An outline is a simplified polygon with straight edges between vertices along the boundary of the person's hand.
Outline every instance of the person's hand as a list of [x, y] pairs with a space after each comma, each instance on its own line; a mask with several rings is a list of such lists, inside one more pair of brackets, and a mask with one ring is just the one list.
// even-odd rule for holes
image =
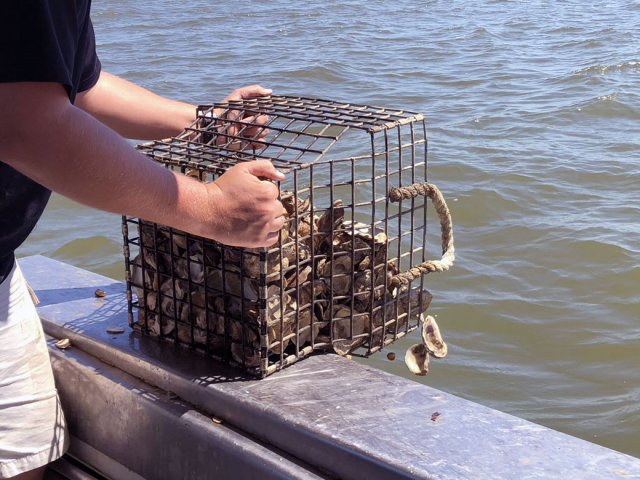
[[257, 160], [237, 164], [229, 169], [213, 183], [207, 185], [210, 201], [211, 211], [215, 212], [216, 233], [211, 237], [226, 245], [245, 247], [263, 247], [272, 245], [278, 240], [279, 232], [284, 224], [286, 210], [278, 199], [279, 193], [278, 187], [272, 182], [283, 180], [284, 176], [267, 160]]
[[[268, 135], [268, 129], [264, 126], [269, 123], [269, 117], [265, 115], [255, 115], [239, 110], [218, 108], [214, 110], [214, 116], [220, 119], [219, 124], [216, 145], [230, 149], [240, 151], [253, 149], [258, 150], [266, 147], [261, 141]], [[226, 103], [242, 105], [243, 101], [256, 97], [270, 96], [272, 91], [257, 84], [236, 89], [222, 101]]]

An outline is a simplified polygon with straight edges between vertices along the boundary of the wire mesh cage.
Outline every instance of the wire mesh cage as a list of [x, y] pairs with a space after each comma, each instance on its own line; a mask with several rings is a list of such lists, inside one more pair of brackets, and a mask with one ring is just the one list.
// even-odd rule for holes
[[[122, 217], [130, 325], [138, 331], [191, 348], [262, 378], [316, 351], [334, 351], [340, 354], [370, 355], [416, 328], [431, 302], [422, 274], [445, 267], [453, 257], [452, 233], [444, 234], [448, 211], [436, 188], [427, 183], [427, 141], [425, 120], [421, 114], [392, 109], [289, 96], [269, 96], [240, 101], [199, 106], [196, 121], [178, 137], [139, 145], [141, 151], [166, 167], [209, 183], [239, 162], [266, 158], [287, 176], [279, 185], [281, 200], [287, 212], [286, 222], [274, 247], [253, 249], [233, 247], [138, 218]], [[441, 216], [443, 261], [426, 261], [427, 226], [427, 197], [431, 197]], [[246, 138], [248, 130], [266, 128], [265, 136]]]

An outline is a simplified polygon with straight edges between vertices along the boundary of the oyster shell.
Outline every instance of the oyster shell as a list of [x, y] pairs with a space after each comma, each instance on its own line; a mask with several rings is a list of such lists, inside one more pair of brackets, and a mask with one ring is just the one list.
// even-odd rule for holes
[[[311, 305], [301, 308], [298, 312], [299, 323], [298, 330], [298, 335], [292, 337], [291, 342], [300, 348], [307, 343], [312, 341], [312, 330], [314, 339], [318, 336], [322, 326], [322, 323], [314, 322], [313, 326], [311, 325], [314, 317]], [[292, 326], [295, 332], [295, 324], [292, 324]]]
[[147, 293], [145, 303], [144, 301], [144, 306], [146, 306], [149, 310], [156, 311], [157, 303], [157, 293], [154, 291], [152, 291]]
[[430, 305], [432, 300], [432, 294], [427, 290], [409, 290], [411, 291], [404, 292], [397, 298], [398, 304], [398, 313], [397, 315], [398, 331], [403, 331], [407, 329], [409, 325], [417, 325], [423, 313], [426, 312]]
[[206, 297], [206, 293], [204, 287], [195, 287], [191, 292], [189, 297], [192, 305], [196, 307], [200, 307], [201, 309], [205, 308]]
[[304, 218], [299, 220], [298, 224], [297, 233], [300, 240], [306, 240], [310, 238], [311, 233], [314, 229], [313, 225], [317, 224], [317, 217], [315, 217], [312, 223], [311, 218]]
[[295, 196], [293, 192], [281, 192], [281, 201], [289, 217], [294, 217], [297, 213], [299, 216], [310, 210], [310, 200], [309, 196], [304, 199]]
[[226, 271], [216, 268], [209, 268], [207, 271], [207, 285], [225, 295], [231, 295], [244, 298], [249, 301], [254, 302], [258, 301], [258, 296], [257, 285], [253, 279], [244, 276], [242, 283], [240, 274], [232, 271]]
[[[242, 263], [244, 276], [258, 279], [261, 273], [260, 266], [261, 262], [260, 249], [249, 249], [247, 248], [244, 254]], [[267, 276], [271, 276], [275, 273], [279, 273], [283, 269], [287, 269], [290, 263], [286, 253], [286, 245], [283, 249], [284, 257], [281, 261], [279, 250], [270, 252], [266, 256], [266, 262], [265, 271]]]
[[172, 240], [174, 248], [174, 252], [187, 250], [187, 239], [186, 234], [180, 233], [172, 229], [169, 234]]
[[[167, 317], [161, 317], [161, 321], [158, 321], [158, 314], [149, 313], [146, 318], [146, 325], [149, 330], [153, 335], [158, 336], [169, 336], [173, 332], [175, 325], [175, 320]], [[162, 325], [162, 333], [161, 330], [161, 323]]]
[[230, 336], [232, 342], [230, 348], [232, 357], [235, 362], [248, 367], [256, 367], [260, 365], [259, 342], [259, 338], [256, 331], [248, 323], [234, 320], [230, 321]]
[[332, 344], [334, 351], [340, 355], [346, 355], [366, 342], [369, 323], [369, 315], [365, 313], [354, 314], [351, 308], [345, 305], [334, 305], [330, 319], [325, 316], [325, 320], [330, 320], [332, 328], [333, 336]]
[[429, 370], [429, 354], [426, 347], [422, 344], [415, 344], [408, 348], [405, 354], [405, 363], [411, 372], [417, 375], [423, 376], [427, 374]]
[[[371, 302], [372, 287], [371, 274], [371, 270], [366, 270], [357, 273], [354, 282], [354, 297], [356, 301], [356, 305], [360, 311], [364, 311], [370, 306]], [[380, 293], [380, 289], [378, 289], [378, 293]]]
[[341, 296], [346, 296], [351, 292], [352, 276], [353, 276], [352, 259], [350, 255], [342, 255], [338, 257], [335, 257], [333, 261], [329, 261], [322, 259], [318, 262], [317, 269], [318, 276], [324, 279], [326, 284], [332, 289], [334, 295]]
[[339, 228], [343, 221], [345, 213], [342, 200], [336, 200], [330, 208], [326, 209], [322, 215], [318, 218], [316, 227], [315, 229], [317, 232], [314, 239], [316, 249], [321, 249], [324, 243], [325, 242], [332, 237], [332, 233]]
[[268, 287], [267, 292], [267, 320], [268, 324], [274, 323], [280, 319], [287, 310], [291, 310], [296, 308], [295, 300], [291, 296], [286, 293], [282, 293], [282, 289], [277, 285], [274, 284]]
[[291, 341], [291, 334], [293, 333], [294, 327], [293, 322], [285, 320], [281, 325], [280, 322], [276, 322], [272, 325], [268, 327], [267, 336], [268, 334], [269, 351], [280, 356], [288, 346]]
[[442, 337], [438, 326], [434, 317], [430, 315], [426, 315], [423, 319], [422, 324], [422, 338], [423, 342], [430, 354], [437, 358], [444, 358], [448, 352], [448, 347]]
[[193, 343], [201, 345], [205, 345], [207, 340], [206, 336], [206, 332], [199, 328], [193, 327], [193, 341], [191, 336], [192, 330], [190, 326], [185, 324], [179, 323], [177, 327], [177, 332], [178, 340], [183, 343], [189, 345]]
[[288, 287], [293, 287], [297, 284], [304, 284], [310, 278], [312, 271], [312, 266], [308, 265], [298, 270], [294, 270], [289, 274], [285, 278], [285, 285]]
[[248, 345], [243, 346], [242, 344], [236, 343], [232, 343], [230, 347], [231, 356], [234, 361], [240, 365], [250, 368], [254, 368], [259, 367], [260, 363], [260, 358], [259, 354], [256, 349]]

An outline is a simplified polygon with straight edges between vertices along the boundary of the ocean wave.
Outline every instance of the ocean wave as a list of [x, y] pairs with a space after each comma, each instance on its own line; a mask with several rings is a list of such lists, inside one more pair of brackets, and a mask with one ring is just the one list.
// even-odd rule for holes
[[312, 79], [316, 81], [320, 80], [330, 82], [341, 82], [347, 79], [346, 75], [341, 71], [342, 67], [335, 64], [332, 65], [328, 64], [326, 65], [320, 65], [304, 67], [303, 68], [291, 69], [285, 72], [285, 75], [295, 78], [302, 79]]
[[572, 72], [573, 75], [579, 76], [606, 75], [612, 73], [628, 72], [633, 73], [640, 71], [640, 60], [630, 60], [621, 63], [605, 65], [605, 64], [592, 65]]
[[575, 110], [581, 116], [588, 116], [596, 118], [599, 120], [605, 119], [616, 118], [632, 120], [640, 120], [640, 110], [635, 107], [631, 104], [620, 98], [620, 95], [616, 92], [594, 97], [580, 104], [576, 105]]

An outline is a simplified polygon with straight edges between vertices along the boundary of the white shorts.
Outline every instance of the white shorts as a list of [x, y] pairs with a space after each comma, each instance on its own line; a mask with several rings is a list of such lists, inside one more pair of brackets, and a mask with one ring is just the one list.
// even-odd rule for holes
[[66, 425], [56, 390], [47, 346], [40, 321], [17, 262], [10, 274], [0, 285], [0, 478], [7, 478], [45, 465], [59, 458], [66, 451], [68, 440]]

